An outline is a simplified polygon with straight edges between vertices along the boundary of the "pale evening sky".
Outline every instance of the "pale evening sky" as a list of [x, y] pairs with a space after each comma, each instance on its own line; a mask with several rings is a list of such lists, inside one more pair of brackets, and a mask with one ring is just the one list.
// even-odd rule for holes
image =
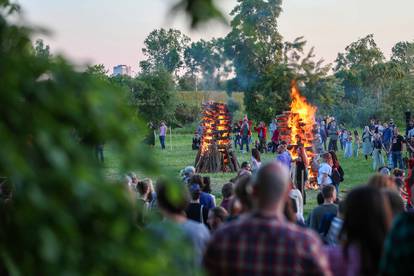
[[[145, 37], [155, 28], [178, 28], [195, 40], [202, 38], [206, 39], [223, 36], [229, 31], [228, 27], [215, 22], [197, 30], [190, 30], [183, 14], [173, 18], [169, 15], [168, 10], [175, 0], [17, 0], [23, 6], [24, 20], [37, 26], [45, 27], [52, 32], [48, 37], [42, 37], [51, 47], [53, 52], [62, 53], [77, 64], [92, 63], [103, 63], [112, 73], [112, 66], [119, 64], [127, 64], [137, 71], [139, 61], [143, 59], [141, 51]], [[338, 52], [343, 51], [346, 45], [370, 33], [374, 33], [376, 42], [388, 58], [394, 44], [399, 41], [414, 41], [414, 0], [284, 0], [283, 5], [283, 12], [278, 22], [280, 31], [287, 41], [303, 35], [310, 46], [314, 46], [318, 58], [322, 58], [327, 62], [333, 62]], [[237, 0], [216, 0], [227, 15], [236, 4]]]

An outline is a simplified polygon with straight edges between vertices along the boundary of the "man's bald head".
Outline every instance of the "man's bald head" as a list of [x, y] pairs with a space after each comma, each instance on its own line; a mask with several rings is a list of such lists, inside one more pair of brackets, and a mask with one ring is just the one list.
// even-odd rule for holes
[[281, 163], [276, 161], [267, 164], [261, 167], [258, 172], [254, 181], [254, 186], [256, 206], [260, 209], [263, 209], [274, 206], [278, 203], [282, 204], [289, 185], [290, 180], [289, 173], [288, 169]]

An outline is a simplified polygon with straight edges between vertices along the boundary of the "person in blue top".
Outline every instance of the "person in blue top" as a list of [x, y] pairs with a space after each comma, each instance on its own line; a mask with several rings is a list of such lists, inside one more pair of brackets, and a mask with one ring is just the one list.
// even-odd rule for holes
[[388, 167], [392, 168], [392, 158], [390, 150], [388, 153], [388, 149], [390, 148], [393, 134], [393, 129], [386, 123], [384, 123], [383, 127], [384, 127], [382, 135], [382, 142], [384, 146], [387, 150], [386, 155], [387, 159]]
[[280, 162], [288, 168], [290, 172], [291, 167], [292, 159], [292, 158], [290, 154], [287, 150], [287, 147], [286, 142], [282, 142], [278, 147], [277, 150], [278, 156], [277, 154], [276, 160]]

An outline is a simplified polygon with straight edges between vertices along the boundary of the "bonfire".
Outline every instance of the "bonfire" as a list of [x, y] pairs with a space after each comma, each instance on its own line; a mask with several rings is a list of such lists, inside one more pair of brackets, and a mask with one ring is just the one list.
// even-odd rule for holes
[[286, 141], [289, 145], [288, 149], [291, 155], [294, 160], [298, 158], [298, 148], [302, 147], [302, 158], [305, 158], [304, 162], [309, 169], [309, 175], [307, 184], [307, 188], [317, 188], [316, 177], [318, 173], [311, 169], [311, 164], [313, 163], [315, 155], [313, 146], [315, 137], [315, 115], [317, 111], [317, 108], [308, 103], [305, 97], [301, 95], [295, 81], [293, 81], [291, 88], [291, 97], [292, 101], [290, 107], [290, 111], [283, 112], [283, 114], [276, 116], [276, 118], [280, 132], [280, 136], [281, 140]]
[[221, 172], [233, 172], [238, 171], [239, 165], [235, 154], [230, 147], [232, 146], [230, 132], [231, 134], [231, 119], [226, 105], [222, 103], [208, 102], [203, 105], [202, 119], [203, 133], [201, 140], [201, 145], [196, 157], [195, 164], [196, 172], [202, 173]]

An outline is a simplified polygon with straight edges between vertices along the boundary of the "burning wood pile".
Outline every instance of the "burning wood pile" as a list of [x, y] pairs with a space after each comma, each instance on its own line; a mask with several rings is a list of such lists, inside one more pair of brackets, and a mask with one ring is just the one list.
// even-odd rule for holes
[[287, 142], [289, 151], [293, 160], [297, 159], [299, 157], [300, 147], [304, 147], [301, 155], [307, 160], [303, 160], [304, 164], [308, 167], [309, 175], [306, 187], [313, 189], [317, 188], [317, 171], [312, 171], [311, 165], [316, 155], [314, 152], [314, 142], [316, 130], [315, 116], [317, 108], [308, 103], [305, 97], [301, 96], [295, 82], [292, 82], [291, 95], [292, 101], [290, 107], [291, 107], [290, 111], [284, 111], [283, 114], [276, 116], [277, 121], [280, 134], [280, 140]]
[[224, 172], [233, 172], [238, 171], [239, 165], [235, 153], [231, 148], [231, 139], [230, 135], [231, 131], [231, 119], [226, 105], [221, 103], [208, 102], [203, 105], [202, 119], [203, 133], [201, 140], [201, 145], [196, 157], [195, 164], [196, 172], [201, 173]]

